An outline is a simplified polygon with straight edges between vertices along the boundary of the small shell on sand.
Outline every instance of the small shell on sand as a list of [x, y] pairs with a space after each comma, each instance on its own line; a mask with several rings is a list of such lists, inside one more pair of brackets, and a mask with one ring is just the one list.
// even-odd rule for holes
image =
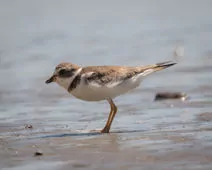
[[32, 129], [34, 127], [32, 125], [28, 124], [26, 124], [25, 127], [25, 129]]

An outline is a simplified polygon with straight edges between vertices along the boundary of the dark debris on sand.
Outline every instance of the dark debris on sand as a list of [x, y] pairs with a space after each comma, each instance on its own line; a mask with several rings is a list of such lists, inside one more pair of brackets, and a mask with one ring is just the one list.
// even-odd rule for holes
[[153, 100], [157, 101], [161, 100], [174, 99], [186, 100], [188, 98], [187, 94], [179, 92], [160, 92], [155, 95], [155, 99]]
[[34, 156], [42, 156], [43, 154], [44, 153], [40, 150], [37, 150], [34, 154]]

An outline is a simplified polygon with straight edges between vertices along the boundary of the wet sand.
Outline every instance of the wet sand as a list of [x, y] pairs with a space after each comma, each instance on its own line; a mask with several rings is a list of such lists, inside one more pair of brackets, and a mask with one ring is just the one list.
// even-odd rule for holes
[[[211, 76], [212, 60], [211, 46], [212, 42], [211, 15], [211, 1], [191, 1], [182, 5], [175, 1], [171, 2], [164, 0], [159, 4], [155, 1], [139, 1], [135, 3], [118, 2], [97, 2], [80, 4], [80, 2], [64, 1], [59, 4], [49, 1], [43, 2], [39, 1], [35, 2], [0, 2], [0, 16], [2, 28], [0, 32], [0, 72], [1, 79], [0, 84], [0, 170], [40, 170], [67, 169], [106, 170], [110, 169], [135, 170], [183, 170], [212, 170], [212, 139], [211, 135], [212, 127], [212, 80]], [[185, 51], [185, 56], [179, 58], [179, 63], [171, 68], [154, 74], [145, 79], [140, 87], [125, 95], [116, 98], [115, 102], [119, 109], [112, 126], [110, 135], [91, 131], [101, 129], [105, 125], [110, 107], [107, 102], [84, 102], [76, 99], [56, 85], [45, 85], [45, 80], [51, 75], [56, 64], [63, 61], [68, 61], [82, 65], [139, 65], [151, 64], [173, 59], [173, 50], [179, 42], [183, 44]], [[188, 95], [188, 100], [170, 100], [154, 101], [155, 94], [162, 92], [182, 92]], [[34, 152], [42, 152], [42, 156], [35, 156]]]

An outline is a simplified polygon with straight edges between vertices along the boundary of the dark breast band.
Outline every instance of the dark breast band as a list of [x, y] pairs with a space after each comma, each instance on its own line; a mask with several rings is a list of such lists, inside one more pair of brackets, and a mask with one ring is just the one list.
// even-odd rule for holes
[[81, 76], [79, 75], [77, 75], [70, 84], [68, 90], [68, 92], [70, 92], [76, 88], [77, 86], [78, 85], [79, 85], [81, 80]]

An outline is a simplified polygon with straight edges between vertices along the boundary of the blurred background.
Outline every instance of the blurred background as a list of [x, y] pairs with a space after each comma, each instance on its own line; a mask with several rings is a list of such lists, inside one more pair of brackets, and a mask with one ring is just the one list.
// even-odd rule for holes
[[[122, 166], [138, 168], [142, 165], [147, 168], [157, 166], [157, 168], [171, 167], [175, 169], [182, 167], [189, 169], [198, 168], [198, 163], [205, 162], [199, 168], [211, 168], [210, 154], [212, 137], [210, 138], [212, 98], [211, 76], [212, 66], [212, 0], [188, 0], [182, 1], [178, 0], [140, 0], [128, 1], [124, 0], [106, 1], [42, 0], [33, 1], [25, 0], [15, 0], [11, 1], [1, 0], [0, 5], [0, 94], [0, 131], [2, 144], [0, 154], [2, 167], [18, 168], [25, 160], [26, 164], [34, 159], [28, 160], [26, 155], [32, 154], [34, 149], [27, 138], [52, 134], [61, 134], [41, 141], [40, 147], [48, 148], [50, 142], [58, 151], [46, 150], [56, 157], [62, 169], [76, 168], [70, 161], [64, 165], [60, 162], [65, 155], [72, 159], [70, 155], [63, 150], [65, 149], [78, 155], [77, 161], [86, 161], [83, 157], [85, 147], [88, 154], [92, 155], [94, 151], [98, 151], [98, 155], [84, 164], [86, 169], [97, 167], [103, 169], [108, 166], [116, 169]], [[178, 62], [176, 66], [157, 73], [144, 80], [143, 85], [130, 93], [116, 99], [119, 110], [112, 127], [112, 131], [118, 132], [108, 136], [100, 136], [84, 137], [72, 135], [77, 130], [89, 130], [103, 127], [108, 116], [109, 106], [106, 102], [84, 102], [74, 98], [69, 95], [55, 84], [47, 85], [44, 82], [52, 73], [56, 65], [62, 62], [71, 62], [82, 66], [93, 65], [139, 65], [152, 64], [172, 59]], [[161, 91], [176, 91], [188, 93], [189, 101], [173, 101], [153, 102], [154, 94]], [[105, 160], [109, 160], [114, 153], [119, 163], [94, 162], [102, 156]], [[24, 129], [24, 124], [31, 124], [34, 129], [29, 132]], [[114, 148], [112, 152], [99, 151], [100, 147]], [[20, 154], [17, 162], [11, 164], [11, 160], [16, 160], [16, 150]], [[147, 153], [148, 157], [141, 156], [139, 150]], [[69, 133], [68, 137], [60, 137], [64, 133]], [[202, 154], [198, 157], [194, 157], [200, 150]], [[133, 154], [128, 158], [125, 153], [129, 152]], [[143, 164], [141, 160], [149, 160], [149, 154], [151, 159]], [[178, 154], [173, 156], [173, 147]], [[41, 167], [50, 168], [46, 165], [40, 164]], [[182, 136], [187, 138], [181, 142]], [[186, 155], [185, 159], [178, 155]], [[21, 144], [16, 143], [17, 138]], [[160, 160], [156, 159], [159, 154]], [[136, 132], [130, 134], [131, 130]], [[8, 147], [13, 149], [8, 151]]]

